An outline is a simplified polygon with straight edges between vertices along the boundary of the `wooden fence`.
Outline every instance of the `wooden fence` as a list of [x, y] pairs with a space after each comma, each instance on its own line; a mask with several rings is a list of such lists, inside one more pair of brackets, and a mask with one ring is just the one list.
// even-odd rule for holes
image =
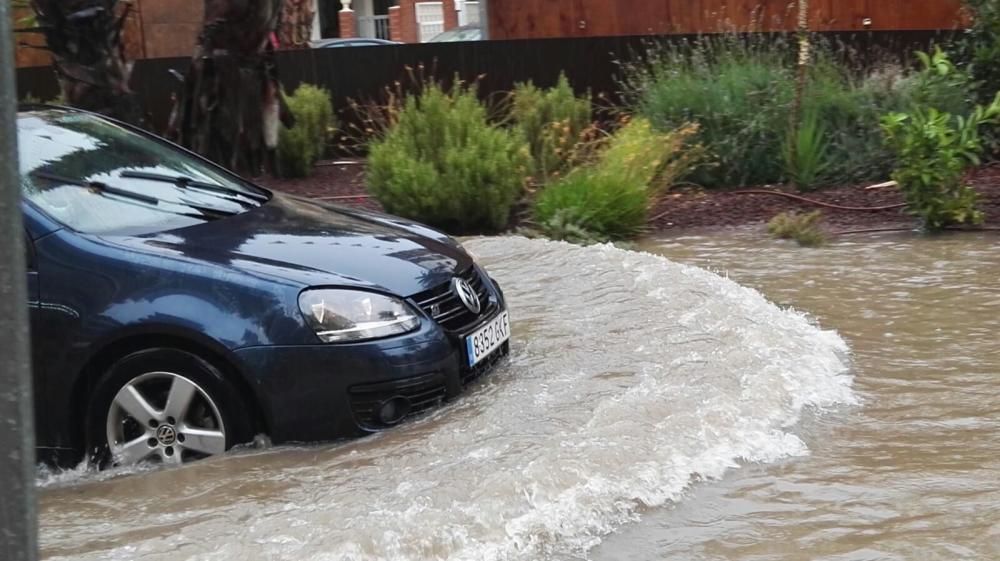
[[[287, 90], [301, 83], [316, 84], [329, 89], [342, 118], [351, 118], [345, 111], [349, 100], [376, 100], [397, 82], [407, 85], [409, 69], [425, 66], [425, 74], [446, 80], [456, 75], [466, 81], [478, 80], [480, 95], [493, 98], [511, 90], [515, 83], [531, 80], [542, 87], [554, 84], [560, 72], [565, 72], [576, 89], [604, 95], [613, 101], [618, 94], [621, 63], [641, 54], [651, 41], [689, 42], [698, 36], [670, 36], [666, 37], [608, 37], [414, 44], [390, 46], [284, 51], [278, 53], [279, 74]], [[843, 56], [850, 57], [855, 65], [868, 65], [888, 55], [912, 60], [913, 51], [927, 48], [933, 42], [949, 39], [951, 35], [932, 32], [823, 33], [831, 41], [849, 45]], [[180, 84], [167, 72], [172, 69], [185, 72], [190, 60], [186, 57], [137, 60], [131, 86], [149, 113], [155, 130], [162, 130], [172, 106], [171, 94], [180, 90]], [[58, 88], [53, 71], [47, 67], [18, 68], [18, 92], [21, 99], [29, 95], [43, 100], [57, 97]]]
[[[793, 0], [490, 0], [490, 37], [496, 39], [517, 39], [555, 37], [706, 33], [730, 31], [791, 31], [797, 23], [797, 2]], [[859, 31], [944, 30], [955, 29], [967, 23], [962, 0], [810, 0], [810, 24], [813, 31]]]

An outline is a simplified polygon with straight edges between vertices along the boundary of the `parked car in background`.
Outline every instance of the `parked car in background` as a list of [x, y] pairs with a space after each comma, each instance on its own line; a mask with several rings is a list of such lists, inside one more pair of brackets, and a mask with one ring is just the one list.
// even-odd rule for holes
[[315, 41], [310, 44], [312, 48], [333, 48], [352, 47], [375, 46], [398, 45], [402, 43], [381, 39], [373, 38], [357, 38], [335, 39], [326, 39]]
[[483, 36], [482, 29], [477, 26], [461, 26], [439, 34], [428, 41], [433, 43], [440, 42], [453, 42], [476, 41], [482, 40]]
[[86, 452], [101, 466], [149, 461], [177, 464], [217, 454], [266, 432], [274, 442], [327, 440], [384, 430], [454, 397], [509, 353], [509, 321], [502, 290], [459, 244], [445, 235], [405, 219], [324, 204], [263, 189], [188, 151], [132, 127], [83, 111], [32, 105], [18, 113], [18, 132], [39, 449], [41, 457], [76, 461]]

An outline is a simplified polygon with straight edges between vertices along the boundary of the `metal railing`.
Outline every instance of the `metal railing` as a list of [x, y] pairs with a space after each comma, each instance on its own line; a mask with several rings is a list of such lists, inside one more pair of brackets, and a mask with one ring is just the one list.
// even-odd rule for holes
[[375, 38], [387, 40], [391, 39], [389, 20], [389, 15], [377, 15], [373, 16], [362, 16], [358, 17], [358, 37]]

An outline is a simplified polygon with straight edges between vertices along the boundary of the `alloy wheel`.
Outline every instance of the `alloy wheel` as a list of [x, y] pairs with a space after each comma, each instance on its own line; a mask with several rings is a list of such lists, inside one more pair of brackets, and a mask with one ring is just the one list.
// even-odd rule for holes
[[120, 466], [132, 465], [145, 461], [176, 465], [222, 453], [226, 450], [226, 428], [218, 407], [207, 392], [190, 379], [177, 374], [166, 372], [152, 372], [134, 378], [118, 391], [111, 403], [106, 422], [107, 440], [113, 464]]

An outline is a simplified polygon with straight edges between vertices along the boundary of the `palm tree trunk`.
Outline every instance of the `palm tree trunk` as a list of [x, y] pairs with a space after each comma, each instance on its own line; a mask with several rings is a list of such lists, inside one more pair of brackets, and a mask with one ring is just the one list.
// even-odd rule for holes
[[142, 124], [143, 116], [135, 96], [129, 86], [132, 64], [126, 59], [121, 33], [130, 7], [120, 7], [118, 0], [30, 0], [35, 14], [36, 26], [31, 31], [43, 34], [46, 40], [46, 47], [51, 53], [64, 99], [68, 105], [97, 112], [135, 124]]
[[278, 29], [282, 0], [206, 0], [204, 25], [187, 75], [175, 122], [171, 127], [182, 144], [218, 163], [241, 173], [257, 176], [262, 170], [269, 153], [276, 147], [279, 111], [281, 100], [274, 56], [275, 45], [274, 32]]

